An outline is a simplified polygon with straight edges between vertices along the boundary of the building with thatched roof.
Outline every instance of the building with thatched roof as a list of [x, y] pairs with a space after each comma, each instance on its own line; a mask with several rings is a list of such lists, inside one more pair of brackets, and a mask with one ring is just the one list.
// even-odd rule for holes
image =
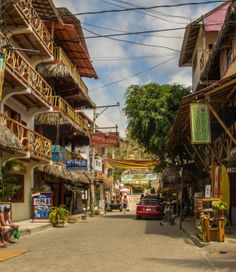
[[[1, 75], [0, 90], [1, 97], [0, 118], [0, 143], [1, 163], [5, 164], [15, 158], [22, 161], [24, 168], [18, 173], [14, 173], [17, 185], [20, 189], [17, 196], [12, 195], [14, 221], [31, 217], [31, 205], [29, 201], [32, 188], [36, 188], [38, 176], [43, 174], [46, 180], [56, 180], [57, 186], [53, 186], [54, 195], [60, 195], [55, 203], [57, 205], [64, 202], [63, 195], [66, 190], [64, 184], [71, 183], [73, 188], [78, 186], [87, 191], [83, 194], [88, 197], [89, 184], [91, 180], [88, 167], [84, 171], [67, 169], [66, 162], [79, 159], [73, 155], [78, 146], [89, 145], [89, 140], [91, 128], [91, 124], [88, 119], [81, 111], [85, 108], [95, 108], [95, 104], [88, 95], [88, 89], [81, 77], [97, 78], [95, 70], [90, 59], [80, 22], [70, 11], [65, 8], [57, 9], [52, 0], [15, 0], [11, 1], [3, 0], [1, 4], [1, 19], [4, 25], [0, 31], [0, 71]], [[55, 164], [50, 163], [59, 156], [60, 160]]]

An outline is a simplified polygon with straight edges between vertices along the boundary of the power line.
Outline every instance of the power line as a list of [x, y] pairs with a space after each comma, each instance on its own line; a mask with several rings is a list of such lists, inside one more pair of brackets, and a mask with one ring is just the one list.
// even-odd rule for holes
[[107, 87], [121, 82], [136, 76], [146, 72], [154, 69], [169, 62], [177, 57], [177, 56], [174, 57], [160, 63], [150, 67], [146, 69], [132, 75], [128, 77], [112, 82], [107, 84], [103, 86], [98, 87], [90, 90], [90, 92], [93, 91]]
[[[177, 52], [180, 52], [180, 50], [174, 49], [166, 46], [156, 45], [149, 44], [145, 44], [138, 42], [134, 41], [126, 40], [119, 39], [108, 36], [101, 35], [85, 28], [82, 28], [85, 30], [96, 35], [97, 35], [97, 37], [103, 38], [101, 37], [105, 38], [118, 41], [123, 42], [139, 45], [147, 47], [161, 48], [166, 49]], [[64, 41], [66, 41], [65, 39]]]
[[93, 11], [77, 13], [73, 14], [74, 15], [92, 15], [109, 13], [116, 12], [122, 12], [140, 10], [147, 10], [159, 8], [168, 8], [177, 7], [188, 6], [203, 5], [215, 3], [227, 3], [230, 1], [215, 0], [213, 1], [197, 2], [183, 3], [177, 4], [173, 4], [159, 5], [147, 7], [137, 7], [133, 8], [117, 9], [105, 10], [97, 11]]
[[[85, 25], [92, 26], [92, 27], [106, 30], [114, 31], [120, 33], [130, 33], [127, 31], [121, 30], [105, 27], [103, 27], [101, 26], [88, 23], [84, 23], [81, 25]], [[179, 39], [183, 39], [183, 37], [181, 36], [172, 36], [156, 35], [145, 35], [145, 33], [142, 35], [147, 36], [151, 36], [155, 37], [168, 38]], [[87, 39], [87, 37], [84, 38]]]
[[174, 53], [170, 53], [168, 54], [152, 55], [141, 56], [125, 57], [121, 57], [123, 56], [117, 57], [92, 57], [94, 63], [95, 62], [102, 62], [107, 61], [109, 62], [124, 61], [136, 60], [152, 58], [159, 58], [168, 56], [172, 56], [176, 54]]
[[[173, 21], [166, 19], [160, 17], [156, 15], [153, 15], [156, 13], [152, 11], [143, 11], [137, 10], [139, 11], [135, 11], [135, 12], [146, 15], [147, 16], [158, 19], [164, 21], [176, 24], [186, 24], [186, 22], [179, 22]], [[97, 0], [105, 3], [106, 3], [110, 5], [119, 7], [123, 8], [127, 8], [124, 6], [112, 3], [108, 1], [102, 0]], [[120, 1], [112, 0], [113, 2], [124, 3], [127, 5], [128, 5], [136, 7], [142, 7], [143, 9], [143, 6], [136, 5], [129, 3], [128, 3], [124, 1]]]

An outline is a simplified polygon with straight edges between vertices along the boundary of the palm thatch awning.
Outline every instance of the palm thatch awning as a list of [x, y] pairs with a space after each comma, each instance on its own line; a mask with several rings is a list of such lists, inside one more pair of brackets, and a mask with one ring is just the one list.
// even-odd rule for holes
[[41, 165], [36, 168], [36, 170], [41, 172], [46, 173], [50, 175], [56, 176], [56, 177], [71, 181], [75, 183], [80, 183], [89, 184], [90, 182], [89, 174], [85, 172], [79, 171], [67, 170], [66, 166], [62, 164], [57, 164], [59, 163], [52, 162], [52, 163], [45, 165]]
[[70, 105], [74, 107], [78, 107], [95, 108], [95, 104], [89, 96], [87, 92], [83, 90], [77, 81], [73, 77], [70, 70], [61, 62], [55, 61], [48, 63], [41, 63], [37, 65], [37, 70], [44, 78], [49, 79], [54, 79], [54, 86], [57, 91], [57, 94], [64, 98]]
[[35, 125], [44, 125], [61, 126], [65, 125], [70, 126], [75, 130], [83, 135], [88, 135], [88, 132], [85, 131], [81, 125], [74, 121], [61, 111], [59, 112], [47, 112], [36, 115], [35, 120]]
[[23, 146], [19, 139], [17, 138], [13, 132], [4, 125], [3, 125], [0, 120], [0, 147], [8, 149], [21, 150], [23, 149]]

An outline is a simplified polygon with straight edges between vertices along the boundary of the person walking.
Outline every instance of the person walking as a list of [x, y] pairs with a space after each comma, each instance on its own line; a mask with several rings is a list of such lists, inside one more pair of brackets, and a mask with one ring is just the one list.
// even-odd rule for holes
[[127, 210], [128, 206], [128, 200], [127, 195], [124, 195], [122, 203], [123, 213], [125, 214]]

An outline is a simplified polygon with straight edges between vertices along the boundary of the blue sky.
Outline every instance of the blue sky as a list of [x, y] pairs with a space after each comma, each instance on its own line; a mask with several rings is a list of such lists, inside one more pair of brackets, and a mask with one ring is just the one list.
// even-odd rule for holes
[[[89, 89], [89, 94], [97, 106], [120, 103], [120, 107], [111, 108], [107, 110], [96, 119], [97, 125], [104, 127], [118, 125], [121, 136], [125, 136], [126, 124], [126, 119], [122, 111], [124, 104], [124, 95], [126, 88], [132, 84], [145, 84], [150, 82], [165, 83], [177, 83], [189, 86], [191, 85], [191, 72], [190, 68], [182, 68], [178, 67], [179, 53], [175, 51], [156, 47], [157, 46], [163, 46], [179, 50], [181, 47], [184, 30], [177, 30], [168, 32], [154, 33], [147, 35], [142, 35], [122, 36], [117, 38], [141, 43], [149, 46], [140, 45], [117, 41], [105, 38], [88, 39], [86, 40], [91, 59], [98, 75], [99, 79], [84, 79]], [[122, 33], [120, 31], [129, 32], [133, 32], [171, 28], [184, 27], [191, 21], [214, 8], [220, 4], [207, 4], [209, 5], [189, 6], [170, 8], [163, 8], [142, 12], [129, 11], [129, 12], [110, 13], [95, 15], [82, 15], [78, 16], [82, 24], [82, 27], [101, 35]], [[205, 1], [183, 0], [179, 1], [167, 0], [158, 1], [156, 0], [123, 0], [54, 0], [56, 7], [66, 7], [74, 13], [114, 9], [127, 8], [134, 7], [130, 5], [149, 6], [179, 3], [202, 2]], [[166, 63], [146, 72], [133, 76], [135, 74], [150, 68], [166, 61]], [[85, 37], [90, 37], [95, 35], [84, 30]], [[102, 87], [116, 81], [120, 81], [119, 83], [110, 85], [109, 87]], [[86, 112], [90, 117], [92, 111]], [[173, 17], [174, 16], [183, 16], [183, 18]]]

